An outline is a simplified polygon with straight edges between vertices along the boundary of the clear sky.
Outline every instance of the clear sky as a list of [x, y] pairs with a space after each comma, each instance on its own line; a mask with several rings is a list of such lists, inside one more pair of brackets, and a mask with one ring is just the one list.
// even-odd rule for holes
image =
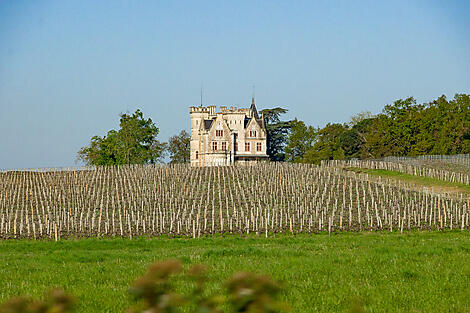
[[160, 130], [159, 139], [164, 140], [183, 129], [189, 130], [189, 105], [199, 105], [201, 83], [204, 87], [204, 104], [248, 106], [255, 86], [258, 109], [280, 106], [290, 109], [287, 118], [297, 117], [314, 126], [322, 126], [329, 122], [347, 122], [354, 113], [367, 110], [377, 114], [385, 104], [413, 95], [419, 102], [429, 101], [443, 94], [451, 98], [456, 93], [470, 93], [470, 1], [166, 1], [15, 1], [0, 1], [0, 169], [75, 166], [76, 152], [95, 135], [105, 135], [108, 130], [118, 127], [119, 114], [139, 108], [155, 121]]

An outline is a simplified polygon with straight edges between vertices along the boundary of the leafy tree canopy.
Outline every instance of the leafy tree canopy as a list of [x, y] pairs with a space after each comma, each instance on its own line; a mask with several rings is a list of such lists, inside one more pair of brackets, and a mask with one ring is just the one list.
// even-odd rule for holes
[[470, 153], [470, 96], [465, 94], [458, 94], [449, 102], [444, 95], [429, 103], [417, 104], [415, 98], [400, 99], [391, 104], [385, 106], [381, 113], [375, 116], [367, 112], [360, 113], [352, 117], [348, 124], [328, 124], [323, 128], [315, 131], [315, 135], [308, 131], [308, 127], [302, 121], [295, 120], [292, 127], [292, 131], [288, 138], [286, 151], [289, 161], [318, 163], [322, 160], [335, 159], [368, 158], [380, 158], [386, 156], [412, 156], [428, 154], [449, 154]]
[[170, 163], [189, 163], [190, 159], [190, 141], [191, 139], [189, 134], [183, 129], [179, 134], [171, 137], [168, 142], [168, 151], [170, 155]]
[[118, 131], [114, 130], [108, 131], [107, 135], [102, 137], [98, 136], [92, 137], [89, 145], [81, 148], [78, 153], [78, 159], [89, 165], [108, 165], [131, 164], [142, 164], [155, 163], [159, 161], [163, 155], [165, 148], [165, 144], [159, 142], [156, 138], [159, 132], [159, 130], [150, 118], [145, 119], [141, 111], [139, 110], [132, 114], [120, 114], [120, 127]]
[[296, 119], [291, 122], [291, 126], [290, 133], [287, 139], [287, 145], [285, 149], [286, 155], [286, 160], [293, 162], [306, 162], [304, 156], [307, 151], [312, 148], [314, 144], [317, 137], [317, 130], [311, 126], [307, 126], [304, 122]]

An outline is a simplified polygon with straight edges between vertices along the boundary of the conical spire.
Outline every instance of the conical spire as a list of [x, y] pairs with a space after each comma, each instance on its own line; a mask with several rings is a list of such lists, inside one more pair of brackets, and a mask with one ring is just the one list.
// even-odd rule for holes
[[254, 97], [252, 97], [252, 101], [251, 106], [250, 108], [252, 112], [252, 116], [257, 119], [259, 119], [259, 117], [257, 109], [255, 105], [255, 101]]

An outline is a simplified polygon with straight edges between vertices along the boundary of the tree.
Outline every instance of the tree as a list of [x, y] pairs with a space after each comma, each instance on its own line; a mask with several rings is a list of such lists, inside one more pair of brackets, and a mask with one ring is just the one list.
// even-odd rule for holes
[[304, 158], [303, 158], [306, 152], [313, 147], [316, 139], [316, 130], [311, 126], [306, 126], [304, 122], [296, 119], [291, 122], [291, 126], [290, 133], [287, 140], [287, 144], [285, 149], [286, 159], [287, 161], [296, 162], [305, 162]]
[[369, 111], [364, 111], [351, 116], [348, 126], [352, 127], [365, 120], [373, 118], [375, 116]]
[[78, 153], [78, 159], [89, 165], [108, 165], [131, 164], [140, 164], [155, 163], [161, 160], [165, 149], [165, 144], [160, 142], [156, 139], [159, 130], [150, 118], [145, 119], [140, 109], [131, 115], [126, 113], [120, 115], [120, 127], [119, 131], [113, 130], [108, 131], [107, 135], [102, 137], [98, 136], [93, 136], [89, 145], [81, 148]]
[[340, 144], [341, 148], [344, 152], [346, 160], [347, 159], [349, 159], [358, 157], [358, 154], [364, 142], [363, 141], [360, 135], [356, 130], [352, 129], [345, 129], [340, 136]]
[[[444, 95], [429, 103], [418, 104], [414, 98], [400, 99], [391, 104], [386, 105], [380, 114], [372, 115], [368, 112], [364, 112], [354, 115], [348, 124], [328, 124], [322, 129], [314, 130], [306, 126], [302, 121], [294, 120], [287, 129], [288, 139], [285, 149], [286, 159], [293, 162], [318, 163], [322, 160], [332, 159], [371, 158], [379, 158], [387, 156], [411, 156], [431, 154], [461, 154], [470, 153], [470, 95], [462, 94], [456, 94], [453, 100], [448, 101]], [[285, 111], [268, 111], [267, 115], [272, 127], [280, 122], [279, 115]], [[281, 143], [284, 138], [281, 133], [279, 137]]]
[[110, 130], [107, 135], [103, 137], [97, 136], [92, 137], [91, 141], [89, 146], [83, 147], [79, 150], [78, 155], [78, 159], [89, 165], [113, 165], [118, 164], [119, 155], [118, 146], [118, 133], [114, 130]]
[[183, 129], [179, 134], [171, 137], [168, 142], [168, 150], [170, 155], [170, 159], [171, 159], [170, 163], [189, 163], [190, 159], [190, 141], [191, 139], [189, 134]]
[[303, 158], [305, 163], [314, 163], [318, 164], [322, 160], [341, 159], [345, 159], [345, 153], [342, 148], [341, 141], [341, 137], [346, 129], [342, 124], [328, 124], [322, 129], [321, 129], [316, 133], [317, 139], [313, 147], [306, 152]]
[[277, 107], [278, 108], [260, 110], [264, 119], [267, 132], [267, 153], [272, 161], [283, 161], [285, 158], [285, 154], [284, 150], [287, 142], [287, 137], [289, 133], [291, 126], [291, 121], [281, 121], [280, 118], [281, 115], [287, 113], [288, 110], [283, 108]]

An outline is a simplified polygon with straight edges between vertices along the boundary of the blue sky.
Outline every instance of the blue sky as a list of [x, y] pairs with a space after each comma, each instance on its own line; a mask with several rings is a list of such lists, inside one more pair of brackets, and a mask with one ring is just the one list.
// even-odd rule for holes
[[201, 83], [204, 87], [204, 104], [248, 106], [255, 83], [258, 108], [280, 106], [290, 109], [287, 118], [297, 117], [314, 126], [322, 126], [329, 122], [347, 122], [352, 114], [367, 110], [377, 114], [385, 104], [413, 95], [419, 102], [429, 101], [443, 94], [451, 98], [456, 93], [470, 93], [470, 1], [156, 1], [18, 1], [0, 1], [0, 169], [75, 166], [76, 152], [95, 135], [104, 135], [108, 130], [118, 127], [119, 114], [139, 108], [155, 121], [160, 130], [159, 139], [164, 140], [183, 129], [189, 129], [189, 105], [199, 105]]

